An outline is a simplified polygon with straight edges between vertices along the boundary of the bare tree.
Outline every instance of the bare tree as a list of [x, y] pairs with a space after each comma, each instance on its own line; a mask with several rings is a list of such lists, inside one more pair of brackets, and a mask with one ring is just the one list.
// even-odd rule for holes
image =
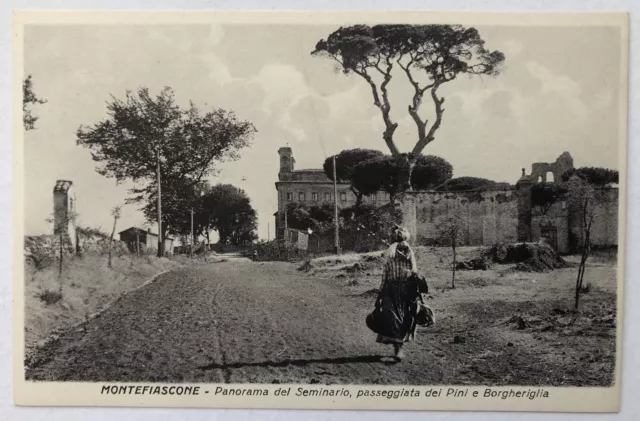
[[462, 243], [461, 238], [463, 223], [462, 219], [456, 214], [455, 214], [448, 217], [444, 222], [439, 225], [438, 236], [440, 244], [451, 246], [453, 255], [452, 264], [452, 273], [451, 288], [455, 290], [455, 279], [457, 263], [457, 258], [456, 247]]
[[121, 205], [113, 208], [111, 212], [113, 219], [113, 225], [109, 243], [108, 252], [108, 267], [111, 268], [112, 266], [112, 255], [113, 239], [115, 232], [118, 219], [120, 219], [122, 206]]
[[[358, 25], [340, 28], [318, 42], [312, 54], [330, 58], [335, 61], [345, 74], [353, 73], [364, 79], [370, 86], [374, 104], [380, 111], [385, 127], [382, 137], [393, 156], [400, 157], [404, 163], [403, 190], [411, 190], [411, 175], [417, 159], [427, 145], [435, 139], [435, 134], [441, 125], [444, 112], [444, 98], [437, 92], [441, 86], [456, 79], [460, 74], [497, 76], [505, 55], [499, 51], [490, 51], [485, 48], [485, 42], [475, 28], [467, 28], [457, 25], [376, 25], [376, 26]], [[394, 68], [396, 64], [414, 89], [407, 111], [417, 127], [417, 141], [409, 154], [401, 154], [392, 137], [399, 124], [392, 120], [388, 87], [394, 75]], [[436, 119], [431, 122], [419, 113], [425, 94], [432, 99]]]
[[579, 221], [581, 242], [580, 247], [580, 261], [576, 278], [574, 296], [574, 308], [577, 310], [579, 306], [580, 295], [583, 290], [583, 285], [586, 263], [589, 257], [591, 250], [591, 233], [595, 212], [595, 206], [598, 196], [598, 192], [594, 186], [584, 179], [577, 176], [573, 176], [566, 182], [567, 192], [567, 198], [569, 202], [570, 208], [574, 210], [574, 215]]

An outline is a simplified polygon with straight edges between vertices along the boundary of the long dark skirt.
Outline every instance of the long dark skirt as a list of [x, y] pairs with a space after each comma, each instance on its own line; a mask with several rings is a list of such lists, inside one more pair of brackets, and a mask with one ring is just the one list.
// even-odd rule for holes
[[381, 319], [384, 334], [379, 334], [377, 338], [377, 343], [390, 344], [399, 344], [412, 341], [415, 337], [416, 324], [415, 315], [415, 286], [406, 281], [386, 282], [380, 293]]

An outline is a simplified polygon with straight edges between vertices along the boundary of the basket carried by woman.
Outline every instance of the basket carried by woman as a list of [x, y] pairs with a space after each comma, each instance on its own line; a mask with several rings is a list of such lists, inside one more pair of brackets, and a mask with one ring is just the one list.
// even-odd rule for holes
[[418, 274], [415, 256], [407, 241], [409, 240], [409, 234], [407, 230], [395, 225], [392, 235], [392, 243], [385, 253], [385, 260], [381, 286], [374, 310], [366, 319], [367, 326], [377, 334], [377, 343], [393, 344], [395, 357], [399, 362], [403, 357], [402, 345], [406, 342], [412, 341], [415, 337], [415, 332], [417, 325], [429, 326], [435, 322], [433, 312], [424, 302], [422, 294], [428, 294], [428, 287], [425, 279]]

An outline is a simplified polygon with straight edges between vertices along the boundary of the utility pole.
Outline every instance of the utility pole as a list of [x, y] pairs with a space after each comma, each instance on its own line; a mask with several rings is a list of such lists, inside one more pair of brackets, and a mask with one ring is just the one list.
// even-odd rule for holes
[[137, 257], [140, 257], [140, 245], [139, 234], [139, 230], [136, 226], [135, 231], [136, 229], [136, 253]]
[[156, 152], [157, 168], [156, 167], [157, 179], [157, 193], [158, 227], [158, 257], [162, 257], [164, 253], [164, 241], [162, 233], [162, 222], [161, 199], [161, 180], [160, 169], [161, 171], [160, 162], [160, 149], [158, 148]]
[[270, 223], [268, 222], [267, 238], [267, 242], [271, 241], [270, 240]]
[[335, 254], [340, 254], [339, 239], [339, 230], [338, 207], [338, 197], [336, 169], [336, 162], [335, 155], [333, 155], [333, 170], [334, 192], [334, 225], [335, 225], [334, 244]]
[[194, 226], [193, 228], [194, 222], [194, 210], [192, 206], [191, 209], [191, 242], [190, 253], [190, 257], [193, 258], [193, 250], [195, 242], [194, 233]]
[[288, 222], [287, 207], [285, 204], [284, 215], [284, 227], [285, 247], [287, 260], [288, 262], [289, 254], [288, 233]]

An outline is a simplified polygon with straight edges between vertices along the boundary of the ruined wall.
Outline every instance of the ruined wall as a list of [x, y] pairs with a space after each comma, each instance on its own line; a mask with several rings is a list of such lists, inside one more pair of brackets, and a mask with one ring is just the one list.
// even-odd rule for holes
[[544, 241], [548, 243], [560, 253], [565, 254], [570, 252], [571, 248], [569, 232], [569, 210], [565, 201], [562, 201], [551, 206], [544, 215], [539, 207], [532, 208], [531, 229], [531, 237], [530, 241]]
[[[594, 207], [594, 218], [591, 231], [591, 242], [594, 247], [606, 247], [617, 246], [618, 242], [619, 192], [617, 188], [602, 188], [597, 190], [596, 196], [597, 202]], [[575, 247], [582, 243], [581, 222], [579, 216], [580, 212], [570, 211], [569, 225], [571, 241], [571, 246]]]
[[461, 239], [464, 245], [489, 245], [499, 242], [515, 242], [518, 238], [518, 193], [514, 190], [501, 190], [482, 192], [418, 192], [408, 193], [404, 196], [402, 205], [403, 217], [403, 223], [412, 235], [414, 244], [428, 245], [437, 243], [439, 226], [451, 215], [457, 215], [463, 220], [463, 228]]

